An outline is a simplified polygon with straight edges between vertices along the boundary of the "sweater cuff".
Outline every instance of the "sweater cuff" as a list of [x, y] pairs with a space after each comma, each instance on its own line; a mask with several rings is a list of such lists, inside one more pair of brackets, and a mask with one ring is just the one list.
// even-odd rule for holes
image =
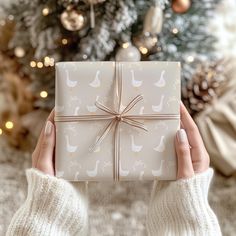
[[85, 187], [84, 183], [80, 183], [79, 192], [67, 181], [45, 174], [38, 170], [31, 168], [26, 171], [26, 175], [28, 183], [28, 193], [26, 201], [16, 213], [13, 218], [8, 230], [8, 235], [78, 235], [85, 235], [87, 230], [87, 223], [88, 219], [87, 212], [87, 202], [85, 194]]
[[165, 235], [169, 233], [175, 235], [220, 235], [220, 230], [217, 218], [209, 205], [207, 197], [210, 184], [213, 174], [213, 169], [209, 168], [208, 170], [193, 177], [188, 179], [182, 179], [175, 181], [155, 181], [152, 193], [149, 210], [147, 218], [147, 227], [150, 235]]

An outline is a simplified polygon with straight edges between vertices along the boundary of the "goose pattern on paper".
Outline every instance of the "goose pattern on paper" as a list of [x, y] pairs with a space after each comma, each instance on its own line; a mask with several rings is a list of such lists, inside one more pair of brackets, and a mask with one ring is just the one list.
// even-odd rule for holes
[[[179, 126], [179, 120], [162, 120], [152, 121], [139, 119], [138, 121], [144, 123], [148, 130], [147, 132], [136, 128], [121, 122], [119, 127], [120, 129], [120, 151], [119, 174], [121, 180], [151, 180], [156, 178], [161, 179], [175, 179], [176, 173], [176, 163], [173, 138]], [[114, 130], [110, 132], [98, 147], [94, 150], [90, 152], [90, 148], [100, 136], [102, 132], [108, 124], [108, 120], [103, 121], [94, 121], [58, 122], [56, 129], [57, 136], [56, 139], [56, 176], [74, 181], [100, 180], [113, 178], [114, 159]], [[110, 62], [88, 62], [84, 65], [79, 62], [67, 62], [57, 65], [57, 80], [55, 112], [59, 115], [77, 116], [84, 115], [105, 114], [95, 104], [95, 100], [109, 107], [113, 107], [115, 103], [114, 101], [115, 93], [112, 89], [114, 76], [114, 63]], [[143, 95], [144, 99], [134, 106], [127, 114], [135, 115], [175, 113], [180, 112], [177, 108], [180, 98], [180, 89], [179, 64], [168, 62], [134, 62], [123, 64], [122, 79], [122, 100], [120, 106], [121, 112], [133, 98], [139, 94]], [[79, 163], [80, 169], [74, 164]]]

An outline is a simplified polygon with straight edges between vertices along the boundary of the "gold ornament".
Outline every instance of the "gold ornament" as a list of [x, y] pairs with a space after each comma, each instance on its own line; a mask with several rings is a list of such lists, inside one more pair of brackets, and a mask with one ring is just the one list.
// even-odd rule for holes
[[191, 0], [172, 0], [172, 10], [176, 13], [182, 14], [187, 12], [189, 9], [191, 5]]
[[83, 14], [79, 11], [75, 9], [74, 9], [70, 6], [64, 11], [62, 13], [60, 17], [61, 22], [63, 26], [66, 30], [72, 31], [76, 31], [82, 29], [85, 23], [85, 18]]
[[147, 12], [146, 16], [145, 17], [143, 29], [143, 33], [145, 33], [147, 32], [151, 34], [158, 34], [162, 31], [163, 19], [163, 12], [161, 8], [157, 5], [155, 6], [151, 6]]

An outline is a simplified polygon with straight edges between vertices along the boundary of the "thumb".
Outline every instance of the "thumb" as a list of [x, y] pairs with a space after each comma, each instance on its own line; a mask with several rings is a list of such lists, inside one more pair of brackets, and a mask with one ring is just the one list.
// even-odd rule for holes
[[175, 147], [177, 155], [178, 168], [177, 175], [177, 179], [185, 178], [189, 178], [193, 176], [194, 174], [194, 172], [191, 158], [191, 154], [188, 140], [187, 135], [184, 129], [181, 129], [177, 131], [177, 134], [175, 140]]
[[43, 172], [47, 174], [54, 175], [54, 171], [53, 158], [55, 142], [55, 129], [53, 123], [49, 120], [48, 120], [45, 126], [44, 132], [43, 135], [43, 139], [41, 144], [40, 151], [38, 159], [36, 166], [36, 168]]

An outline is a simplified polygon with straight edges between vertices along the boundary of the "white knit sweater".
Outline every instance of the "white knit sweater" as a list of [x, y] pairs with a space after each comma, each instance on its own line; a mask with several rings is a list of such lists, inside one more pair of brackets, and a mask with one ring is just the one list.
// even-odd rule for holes
[[[77, 189], [66, 181], [44, 174], [34, 169], [30, 169], [26, 171], [28, 184], [28, 195], [25, 202], [15, 214], [11, 222], [7, 232], [7, 236], [56, 236], [77, 235], [79, 236], [87, 234], [88, 224], [87, 201], [86, 199], [84, 185], [79, 183]], [[216, 236], [221, 235], [220, 228], [216, 217], [209, 205], [207, 198], [209, 186], [214, 171], [210, 168], [209, 170], [190, 179], [171, 182], [169, 181], [156, 181], [154, 182], [146, 224], [148, 235], [155, 236], [175, 235], [188, 236], [195, 235], [203, 236], [207, 235]]]

